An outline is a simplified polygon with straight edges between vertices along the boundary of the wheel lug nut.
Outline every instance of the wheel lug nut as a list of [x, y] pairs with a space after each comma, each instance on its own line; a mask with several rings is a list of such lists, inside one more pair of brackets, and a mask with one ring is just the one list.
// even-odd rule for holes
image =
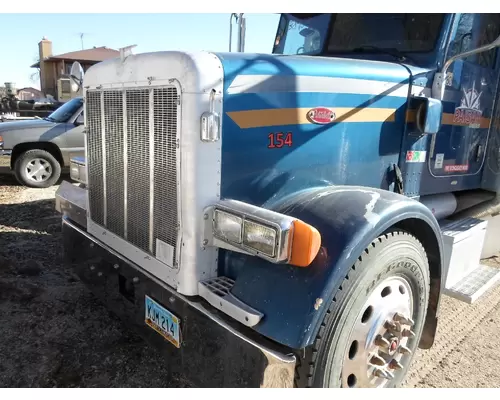
[[392, 321], [388, 320], [387, 320], [384, 325], [384, 327], [388, 330], [396, 332], [400, 332], [401, 331], [401, 327], [397, 324]]
[[371, 359], [370, 358], [370, 363], [374, 365], [382, 366], [386, 364], [386, 361], [381, 357], [377, 355], [373, 355]]
[[389, 368], [397, 370], [403, 369], [402, 363], [401, 365], [397, 360], [393, 359], [389, 364]]
[[374, 370], [374, 375], [381, 378], [389, 379], [393, 379], [394, 377], [394, 375], [390, 372], [382, 368], [378, 368]]
[[415, 337], [415, 333], [412, 331], [408, 329], [403, 329], [402, 332], [401, 331], [403, 337], [407, 337], [411, 338]]
[[400, 345], [398, 351], [399, 349], [399, 352], [403, 354], [408, 355], [412, 354], [411, 350], [407, 347], [403, 345]]
[[390, 345], [390, 342], [386, 339], [380, 335], [377, 335], [374, 342], [376, 345], [385, 349], [388, 349]]
[[407, 317], [400, 313], [396, 313], [394, 317], [394, 321], [399, 322], [406, 325], [412, 326], [414, 325], [414, 321], [411, 318]]

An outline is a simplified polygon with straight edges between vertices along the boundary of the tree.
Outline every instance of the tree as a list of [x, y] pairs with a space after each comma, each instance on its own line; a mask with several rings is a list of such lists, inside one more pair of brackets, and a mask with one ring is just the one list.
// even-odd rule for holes
[[[29, 78], [31, 82], [35, 83], [40, 81], [40, 68], [38, 67], [35, 72], [31, 73]], [[35, 55], [33, 59], [34, 63], [39, 63], [40, 61], [38, 53], [37, 55]]]

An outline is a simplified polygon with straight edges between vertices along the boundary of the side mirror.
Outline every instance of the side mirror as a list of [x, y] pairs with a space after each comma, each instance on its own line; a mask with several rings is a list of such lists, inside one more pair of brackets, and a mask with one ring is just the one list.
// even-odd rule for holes
[[80, 114], [75, 121], [75, 125], [77, 126], [84, 125], [84, 118], [83, 113], [80, 113]]
[[491, 43], [469, 51], [462, 53], [456, 55], [448, 59], [445, 63], [441, 71], [435, 74], [432, 90], [432, 97], [436, 98], [443, 101], [446, 82], [447, 71], [453, 62], [459, 59], [462, 59], [470, 56], [476, 54], [491, 50], [497, 47], [500, 47], [500, 35], [496, 40]]
[[419, 131], [425, 134], [437, 134], [441, 128], [443, 112], [443, 106], [441, 100], [432, 98], [418, 97], [412, 97], [410, 104], [411, 104], [411, 109], [416, 109], [415, 122]]

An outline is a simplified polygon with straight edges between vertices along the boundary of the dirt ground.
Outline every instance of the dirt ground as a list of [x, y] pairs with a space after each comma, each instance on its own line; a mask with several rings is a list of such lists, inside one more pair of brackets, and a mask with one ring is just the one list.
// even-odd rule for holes
[[[187, 387], [191, 385], [169, 374], [160, 356], [104, 308], [72, 273], [64, 268], [62, 261], [60, 218], [54, 208], [54, 194], [57, 187], [41, 190], [26, 189], [17, 186], [12, 176], [0, 176], [0, 387]], [[418, 351], [404, 387], [500, 387], [500, 287], [495, 287], [474, 305], [467, 305], [447, 297], [443, 299], [438, 336], [432, 351]], [[487, 263], [500, 267], [496, 259], [490, 259]]]

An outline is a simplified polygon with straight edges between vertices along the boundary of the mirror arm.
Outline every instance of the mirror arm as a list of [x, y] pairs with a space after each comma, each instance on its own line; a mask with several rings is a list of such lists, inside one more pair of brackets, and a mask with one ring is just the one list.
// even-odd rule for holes
[[488, 51], [500, 46], [500, 35], [496, 40], [491, 43], [469, 51], [462, 53], [456, 55], [449, 58], [445, 63], [443, 67], [441, 72], [437, 73], [434, 82], [432, 90], [432, 96], [441, 100], [444, 98], [446, 75], [449, 68], [453, 62], [459, 59], [465, 58], [472, 55]]

